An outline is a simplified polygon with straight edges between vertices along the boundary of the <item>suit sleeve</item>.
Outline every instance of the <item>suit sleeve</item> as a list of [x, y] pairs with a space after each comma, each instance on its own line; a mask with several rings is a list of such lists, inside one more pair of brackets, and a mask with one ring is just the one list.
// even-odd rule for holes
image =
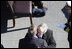
[[45, 46], [42, 48], [48, 48], [47, 42], [44, 40], [43, 45]]
[[18, 47], [21, 48], [22, 48], [22, 42], [23, 41], [19, 40], [19, 44]]
[[50, 34], [49, 43], [48, 47], [51, 48], [56, 48], [56, 42], [53, 36], [53, 31], [50, 31]]

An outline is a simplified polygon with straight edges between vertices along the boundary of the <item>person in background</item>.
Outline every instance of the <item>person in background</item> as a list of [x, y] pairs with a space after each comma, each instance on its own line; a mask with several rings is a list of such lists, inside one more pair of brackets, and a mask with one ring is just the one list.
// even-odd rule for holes
[[63, 29], [68, 32], [69, 32], [70, 28], [70, 24], [69, 24], [71, 20], [71, 1], [66, 1], [66, 5], [65, 8], [67, 12], [69, 15], [67, 22], [65, 23], [66, 27]]
[[39, 25], [37, 29], [37, 34], [38, 38], [40, 38], [45, 39], [48, 45], [48, 48], [56, 48], [56, 42], [53, 36], [53, 31], [49, 29], [48, 28], [47, 24], [43, 23]]
[[42, 1], [32, 1], [33, 14], [33, 16], [40, 17], [45, 16], [47, 9], [45, 6], [44, 7]]
[[66, 3], [65, 8], [67, 12], [69, 15], [68, 20], [71, 15], [71, 1], [66, 1]]
[[72, 34], [71, 23], [71, 15], [69, 21], [70, 22], [68, 22], [70, 30], [69, 29], [68, 35], [68, 39], [70, 48], [72, 48]]
[[65, 7], [68, 13], [71, 15], [71, 1], [66, 1], [66, 6]]

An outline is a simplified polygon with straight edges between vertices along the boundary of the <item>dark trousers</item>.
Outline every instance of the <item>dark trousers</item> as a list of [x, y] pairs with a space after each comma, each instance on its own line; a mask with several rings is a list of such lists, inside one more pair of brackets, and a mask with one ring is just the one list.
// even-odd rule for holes
[[70, 28], [70, 31], [68, 33], [68, 39], [70, 48], [72, 48], [72, 32]]

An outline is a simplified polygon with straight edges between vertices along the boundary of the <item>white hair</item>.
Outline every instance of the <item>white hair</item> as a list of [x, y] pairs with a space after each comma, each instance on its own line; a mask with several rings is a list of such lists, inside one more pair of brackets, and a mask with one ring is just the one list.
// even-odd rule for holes
[[47, 24], [43, 23], [39, 25], [41, 32], [46, 33], [46, 32], [48, 28]]

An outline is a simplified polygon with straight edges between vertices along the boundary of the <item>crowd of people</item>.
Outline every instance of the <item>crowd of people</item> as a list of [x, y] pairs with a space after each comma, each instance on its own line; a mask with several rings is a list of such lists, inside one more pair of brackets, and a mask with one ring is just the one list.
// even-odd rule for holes
[[[19, 40], [19, 48], [56, 48], [56, 42], [53, 36], [53, 31], [51, 29], [49, 29], [46, 23], [42, 23], [42, 24], [38, 25], [38, 27], [36, 25], [30, 26], [30, 28], [28, 29], [28, 31], [26, 35], [24, 38]], [[48, 10], [48, 8], [46, 8], [41, 1], [32, 1], [32, 8], [33, 8], [33, 16], [36, 16], [37, 17], [45, 16], [46, 12]], [[10, 13], [11, 11], [9, 11], [8, 7], [7, 7], [7, 4], [8, 4], [7, 1], [5, 2], [5, 1], [1, 1], [1, 30], [5, 30], [2, 28], [5, 27], [5, 26], [3, 26], [4, 23], [6, 23], [6, 26], [7, 26], [7, 17], [6, 16], [11, 16], [11, 14]], [[68, 1], [66, 2], [66, 6], [65, 6], [67, 10], [67, 12], [70, 14], [70, 16], [67, 22], [65, 25], [67, 26], [63, 29], [66, 30], [69, 27], [70, 30], [68, 31], [68, 41], [69, 41], [70, 49], [72, 44], [71, 43], [72, 43], [72, 41], [71, 41], [71, 35], [72, 35], [72, 33], [71, 33], [71, 1]], [[4, 48], [3, 45], [1, 44], [1, 48]], [[2, 17], [4, 17], [3, 19]], [[3, 22], [5, 22], [3, 23]], [[7, 10], [8, 10], [8, 11]], [[9, 11], [9, 12], [8, 11]], [[3, 27], [2, 27], [3, 26]]]

